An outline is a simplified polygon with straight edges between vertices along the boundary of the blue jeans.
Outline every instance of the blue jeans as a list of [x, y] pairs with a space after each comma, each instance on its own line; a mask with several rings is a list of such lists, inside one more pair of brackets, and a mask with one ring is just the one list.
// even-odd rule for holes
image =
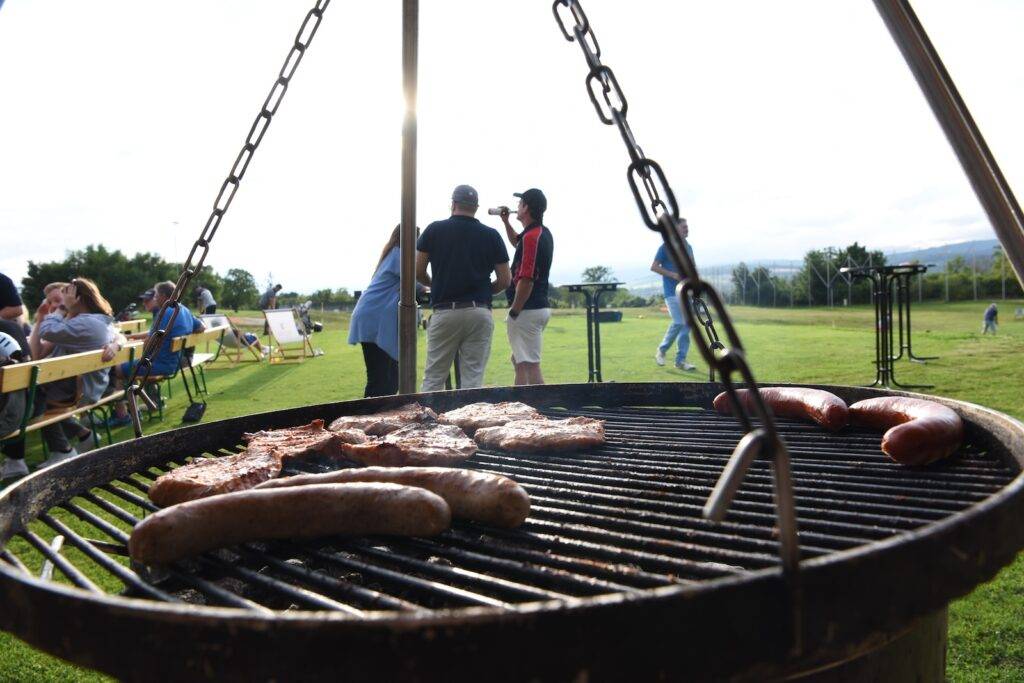
[[689, 328], [677, 297], [665, 297], [665, 302], [672, 320], [658, 349], [663, 354], [667, 353], [673, 344], [677, 342], [676, 364], [681, 364], [686, 358], [690, 345]]

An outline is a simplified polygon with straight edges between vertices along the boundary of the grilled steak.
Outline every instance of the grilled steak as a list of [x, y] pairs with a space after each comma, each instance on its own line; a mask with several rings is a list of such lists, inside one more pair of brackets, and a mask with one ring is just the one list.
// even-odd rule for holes
[[406, 425], [433, 421], [437, 419], [436, 413], [431, 409], [414, 402], [397, 408], [367, 415], [345, 416], [336, 419], [330, 424], [329, 429], [335, 431], [346, 429], [359, 429], [372, 436], [382, 436], [393, 432]]
[[510, 422], [502, 426], [482, 428], [476, 431], [475, 439], [480, 446], [501, 448], [505, 450], [527, 452], [557, 452], [577, 450], [605, 444], [604, 421], [585, 417], [574, 417], [564, 420], [521, 420]]
[[457, 426], [436, 424], [410, 424], [381, 437], [374, 437], [361, 444], [338, 444], [344, 457], [366, 465], [398, 466], [415, 465], [435, 465], [448, 466], [455, 465], [472, 456], [477, 450], [477, 445]]
[[248, 443], [246, 450], [236, 455], [209, 459], [200, 459], [162, 475], [150, 486], [149, 495], [152, 502], [163, 507], [213, 495], [248, 489], [279, 474], [284, 460], [317, 451], [336, 456], [340, 454], [338, 447], [339, 436], [324, 429], [322, 420], [315, 420], [308, 425], [286, 429], [262, 431], [242, 436]]
[[454, 410], [443, 413], [437, 418], [439, 422], [457, 425], [470, 435], [474, 434], [476, 430], [485, 427], [500, 426], [512, 421], [528, 419], [547, 419], [534, 408], [521, 402], [510, 402], [492, 403], [482, 402], [467, 405]]
[[277, 476], [282, 468], [282, 457], [272, 449], [255, 453], [243, 452], [236, 455], [209, 459], [199, 459], [190, 464], [175, 469], [159, 477], [150, 487], [149, 496], [152, 502], [162, 507], [166, 507], [187, 501], [218, 494], [244, 490]]
[[279, 450], [284, 458], [293, 457], [315, 451], [330, 451], [333, 445], [337, 440], [333, 433], [324, 429], [324, 421], [317, 419], [307, 425], [291, 428], [272, 430], [265, 430], [253, 433], [245, 433], [242, 438], [247, 444], [247, 452], [252, 452], [270, 450]]

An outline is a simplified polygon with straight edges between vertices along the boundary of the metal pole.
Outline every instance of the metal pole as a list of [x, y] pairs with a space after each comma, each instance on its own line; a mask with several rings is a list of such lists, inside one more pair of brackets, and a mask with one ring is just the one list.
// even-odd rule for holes
[[1024, 214], [1013, 193], [934, 47], [907, 0], [875, 0], [875, 4], [894, 40], [902, 53], [956, 154], [1007, 255], [1019, 281], [1024, 285]]
[[416, 348], [417, 342], [415, 285], [416, 169], [417, 125], [416, 111], [417, 89], [418, 27], [418, 0], [403, 0], [403, 32], [402, 57], [405, 110], [402, 132], [401, 185], [401, 223], [400, 238], [401, 272], [399, 318], [399, 393], [414, 393], [416, 389]]

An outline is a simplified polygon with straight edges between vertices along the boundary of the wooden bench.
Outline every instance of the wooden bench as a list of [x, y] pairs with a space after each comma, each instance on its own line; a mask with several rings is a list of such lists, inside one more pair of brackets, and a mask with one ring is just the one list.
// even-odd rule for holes
[[[229, 328], [225, 325], [208, 328], [204, 331], [172, 338], [170, 344], [170, 351], [182, 354], [179, 365], [172, 374], [151, 374], [146, 381], [146, 385], [155, 385], [158, 394], [154, 398], [158, 408], [158, 416], [161, 420], [163, 416], [162, 410], [163, 404], [162, 388], [166, 383], [168, 398], [173, 398], [172, 384], [170, 380], [174, 379], [181, 370], [191, 368], [199, 371], [199, 378], [193, 377], [193, 386], [197, 395], [208, 393], [203, 366], [216, 360], [217, 353], [191, 353], [191, 363], [187, 363], [188, 356], [182, 352], [188, 349], [195, 349], [198, 345], [221, 340], [224, 334]], [[182, 373], [182, 380], [187, 393], [191, 394], [187, 384], [188, 378]]]
[[[73, 404], [52, 406], [39, 416], [32, 416], [36, 391], [39, 386], [62, 380], [76, 378], [91, 372], [108, 368], [121, 363], [132, 361], [141, 354], [142, 342], [134, 342], [126, 345], [109, 361], [102, 361], [102, 350], [92, 351], [0, 367], [0, 394], [27, 390], [26, 405], [21, 426], [8, 434], [0, 435], [0, 441], [24, 438], [29, 433], [78, 415], [99, 409], [123, 398], [126, 393], [122, 390], [114, 391], [94, 403], [83, 405]], [[108, 444], [111, 438], [107, 429]], [[90, 420], [93, 424], [95, 436], [95, 422]]]
[[144, 332], [150, 321], [143, 319], [131, 319], [133, 320], [119, 321], [115, 323], [115, 324], [120, 331], [127, 335]]
[[193, 352], [190, 357], [183, 354], [183, 359], [188, 358], [192, 368], [198, 370], [202, 383], [202, 389], [200, 390], [199, 382], [194, 380], [194, 385], [197, 393], [208, 394], [205, 377], [204, 366], [215, 361], [219, 355], [224, 335], [231, 329], [226, 324], [212, 327], [200, 332], [172, 339], [171, 350], [175, 352], [190, 349], [195, 349], [202, 344], [207, 345], [211, 342], [217, 342], [217, 350], [213, 352]]

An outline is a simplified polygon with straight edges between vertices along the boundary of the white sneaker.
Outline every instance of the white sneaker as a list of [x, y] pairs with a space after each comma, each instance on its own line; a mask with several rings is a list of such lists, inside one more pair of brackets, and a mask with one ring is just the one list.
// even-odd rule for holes
[[68, 452], [60, 452], [52, 451], [44, 463], [44, 466], [49, 466], [74, 457], [76, 457], [80, 454], [72, 447]]
[[686, 361], [682, 361], [681, 363], [676, 363], [675, 367], [682, 370], [687, 371], [692, 371], [696, 370], [696, 366]]
[[79, 441], [76, 447], [77, 452], [80, 454], [88, 452], [95, 448], [95, 442], [93, 434], [90, 433], [88, 437]]
[[666, 358], [664, 352], [659, 348], [656, 352], [654, 359], [658, 366], [664, 366]]
[[5, 480], [17, 478], [28, 475], [29, 471], [28, 467], [23, 459], [6, 459], [0, 469], [0, 480]]

